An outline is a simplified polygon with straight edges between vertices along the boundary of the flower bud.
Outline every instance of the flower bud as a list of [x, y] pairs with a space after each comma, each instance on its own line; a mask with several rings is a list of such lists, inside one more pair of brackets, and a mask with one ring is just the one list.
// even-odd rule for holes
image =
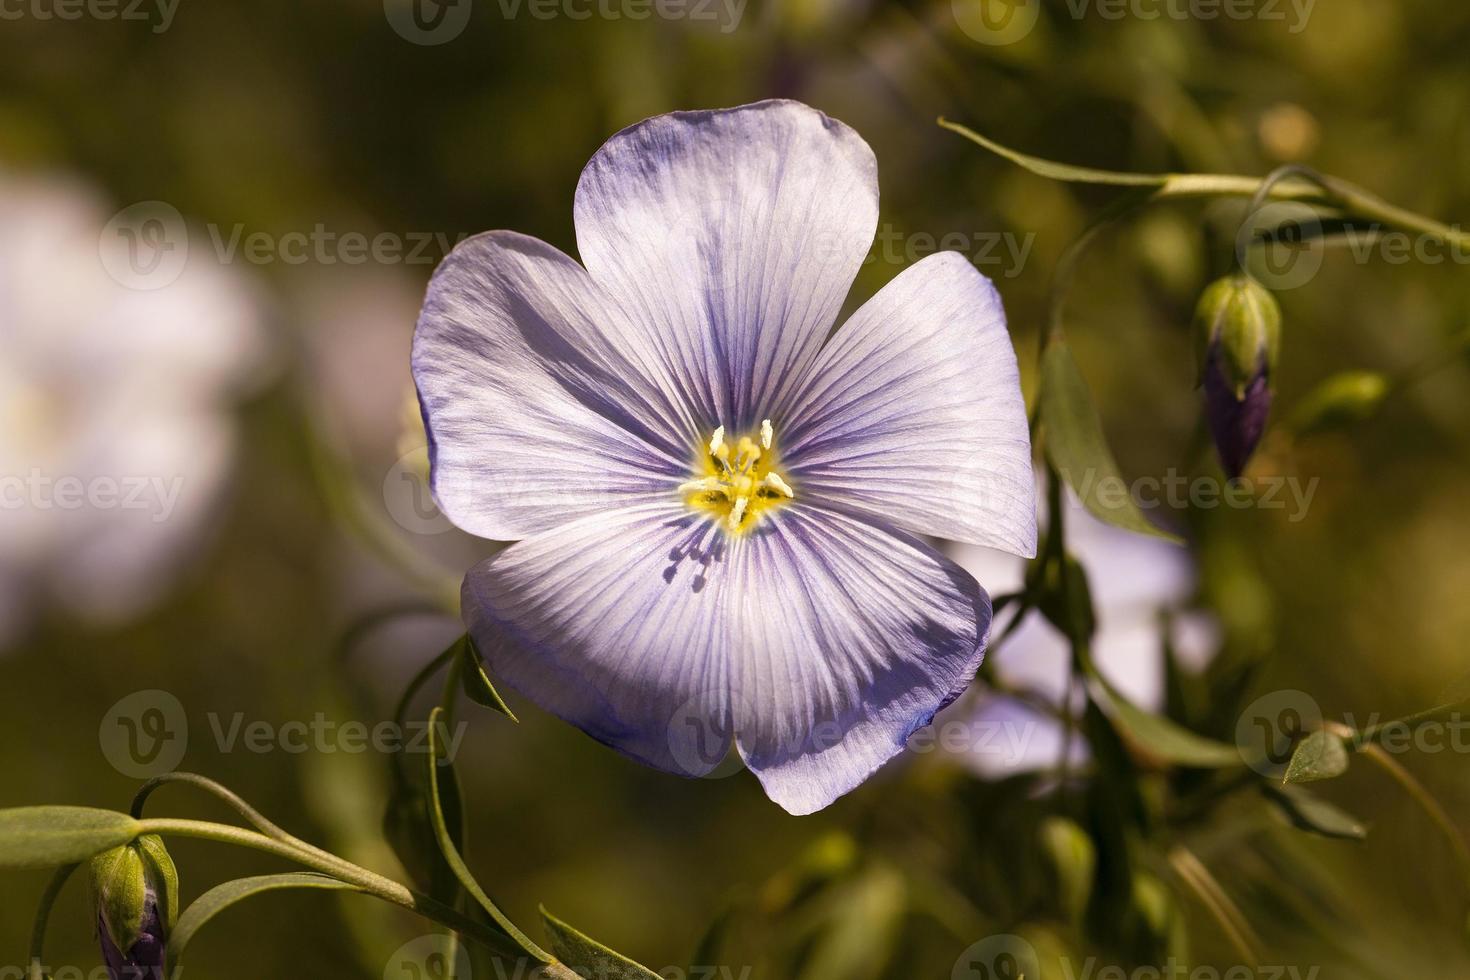
[[1239, 274], [1220, 279], [1206, 289], [1196, 309], [1195, 328], [1207, 416], [1222, 465], [1230, 477], [1239, 476], [1262, 436], [1272, 400], [1271, 379], [1278, 357], [1281, 315], [1273, 295], [1250, 277]]
[[94, 856], [89, 863], [91, 891], [98, 918], [98, 938], [111, 980], [161, 980], [165, 975], [165, 945], [177, 908], [177, 874], [160, 837], [149, 835]]
[[1312, 389], [1298, 404], [1291, 418], [1291, 426], [1297, 436], [1346, 426], [1365, 421], [1375, 414], [1390, 391], [1390, 384], [1382, 374], [1369, 371], [1348, 371], [1331, 376]]

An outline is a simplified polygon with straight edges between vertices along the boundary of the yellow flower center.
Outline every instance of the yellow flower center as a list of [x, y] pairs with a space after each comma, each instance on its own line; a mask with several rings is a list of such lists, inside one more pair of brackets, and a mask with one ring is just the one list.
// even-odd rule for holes
[[771, 421], [764, 420], [756, 437], [742, 436], [732, 444], [726, 437], [724, 426], [717, 427], [707, 445], [700, 446], [694, 468], [694, 478], [680, 485], [679, 490], [690, 507], [714, 515], [730, 534], [740, 534], [755, 526], [762, 514], [783, 505], [795, 496], [792, 488], [776, 470], [778, 458], [773, 446], [774, 436]]

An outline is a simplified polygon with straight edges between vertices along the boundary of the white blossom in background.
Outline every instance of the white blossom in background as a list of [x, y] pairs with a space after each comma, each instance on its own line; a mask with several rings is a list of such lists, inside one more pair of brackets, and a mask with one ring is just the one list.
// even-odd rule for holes
[[231, 408], [248, 386], [260, 380], [269, 351], [259, 301], [240, 275], [219, 265], [211, 249], [189, 245], [182, 228], [156, 227], [170, 238], [140, 243], [171, 263], [162, 278], [128, 275], [127, 243], [117, 231], [101, 198], [79, 181], [0, 175], [0, 647], [9, 646], [44, 605], [95, 623], [117, 623], [141, 612], [164, 595], [206, 538], [231, 467], [237, 435]]
[[[1186, 669], [1203, 670], [1218, 649], [1218, 626], [1210, 614], [1185, 609], [1196, 588], [1195, 570], [1189, 551], [1180, 545], [1112, 527], [1093, 517], [1069, 492], [1065, 494], [1067, 548], [1086, 570], [1097, 622], [1092, 652], [1100, 673], [1134, 704], [1155, 713], [1164, 709], [1166, 696], [1165, 640], [1171, 641], [1176, 657]], [[1066, 727], [1057, 715], [1019, 699], [987, 690], [951, 711], [950, 720], [961, 720], [969, 734], [961, 754], [965, 763], [986, 779], [1058, 767], [1069, 744]], [[1058, 709], [1067, 702], [1071, 653], [1065, 636], [1035, 610], [990, 654], [997, 678], [1008, 688], [1026, 690]], [[1027, 563], [999, 551], [960, 544], [949, 551], [958, 564], [990, 586], [995, 596], [1022, 591]], [[1070, 764], [1084, 763], [1089, 752], [1079, 732], [1070, 741]], [[993, 643], [1010, 627], [1014, 613], [1009, 610], [993, 626]], [[1078, 713], [1085, 699], [1080, 686], [1073, 692], [1072, 711]]]

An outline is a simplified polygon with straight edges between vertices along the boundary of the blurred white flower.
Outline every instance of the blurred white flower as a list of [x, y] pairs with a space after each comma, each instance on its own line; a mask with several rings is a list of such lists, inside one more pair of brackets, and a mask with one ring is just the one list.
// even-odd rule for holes
[[[1203, 670], [1218, 649], [1218, 625], [1211, 615], [1184, 608], [1196, 588], [1194, 569], [1188, 549], [1158, 539], [1121, 530], [1093, 518], [1069, 491], [1065, 494], [1067, 547], [1086, 570], [1098, 623], [1091, 650], [1100, 673], [1133, 703], [1154, 713], [1163, 709], [1166, 697], [1165, 640], [1169, 641], [1180, 664], [1189, 669]], [[995, 674], [1006, 687], [1031, 692], [1040, 703], [1056, 708], [1049, 712], [1032, 703], [987, 690], [952, 713], [969, 731], [962, 752], [964, 763], [985, 778], [997, 778], [1059, 766], [1069, 743], [1072, 766], [1087, 760], [1087, 747], [1079, 733], [1070, 739], [1059, 714], [1068, 697], [1071, 652], [1065, 636], [1035, 610], [991, 654]], [[1027, 563], [991, 549], [961, 545], [951, 548], [952, 557], [999, 596], [1022, 591]], [[993, 626], [993, 638], [1002, 636], [1015, 614], [1009, 610]], [[1073, 691], [1072, 712], [1081, 710], [1083, 691]]]
[[0, 173], [0, 648], [8, 644], [41, 604], [52, 603], [89, 622], [116, 622], [140, 612], [163, 595], [198, 548], [228, 473], [236, 436], [229, 409], [246, 384], [260, 379], [267, 348], [259, 303], [241, 278], [220, 267], [206, 248], [190, 249], [171, 281], [147, 289], [116, 275], [124, 241], [110, 232], [103, 201], [82, 184], [50, 178], [17, 178]]

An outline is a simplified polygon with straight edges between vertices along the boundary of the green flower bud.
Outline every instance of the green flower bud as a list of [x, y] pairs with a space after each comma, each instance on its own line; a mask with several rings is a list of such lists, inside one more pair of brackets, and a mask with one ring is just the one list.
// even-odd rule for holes
[[110, 976], [115, 980], [164, 977], [164, 949], [177, 913], [178, 890], [176, 869], [159, 836], [148, 835], [94, 856], [88, 864], [92, 899], [97, 912], [99, 940]]
[[1368, 371], [1348, 371], [1331, 376], [1312, 389], [1298, 404], [1292, 416], [1292, 428], [1299, 435], [1355, 424], [1371, 418], [1378, 410], [1391, 389], [1388, 380], [1380, 373]]
[[1051, 867], [1064, 910], [1074, 923], [1082, 922], [1092, 890], [1096, 864], [1096, 847], [1091, 837], [1074, 820], [1054, 815], [1043, 821], [1039, 830], [1040, 843]]
[[1203, 294], [1196, 312], [1196, 335], [1207, 417], [1222, 464], [1229, 477], [1240, 475], [1263, 435], [1272, 400], [1272, 383], [1279, 347], [1281, 313], [1273, 296], [1250, 277], [1239, 274], [1216, 281]]
[[1218, 280], [1205, 289], [1196, 308], [1195, 323], [1197, 353], [1202, 378], [1207, 374], [1213, 362], [1218, 364], [1226, 382], [1234, 391], [1237, 401], [1243, 400], [1251, 383], [1260, 376], [1273, 376], [1279, 355], [1281, 316], [1279, 305], [1272, 294], [1249, 276], [1236, 274]]

